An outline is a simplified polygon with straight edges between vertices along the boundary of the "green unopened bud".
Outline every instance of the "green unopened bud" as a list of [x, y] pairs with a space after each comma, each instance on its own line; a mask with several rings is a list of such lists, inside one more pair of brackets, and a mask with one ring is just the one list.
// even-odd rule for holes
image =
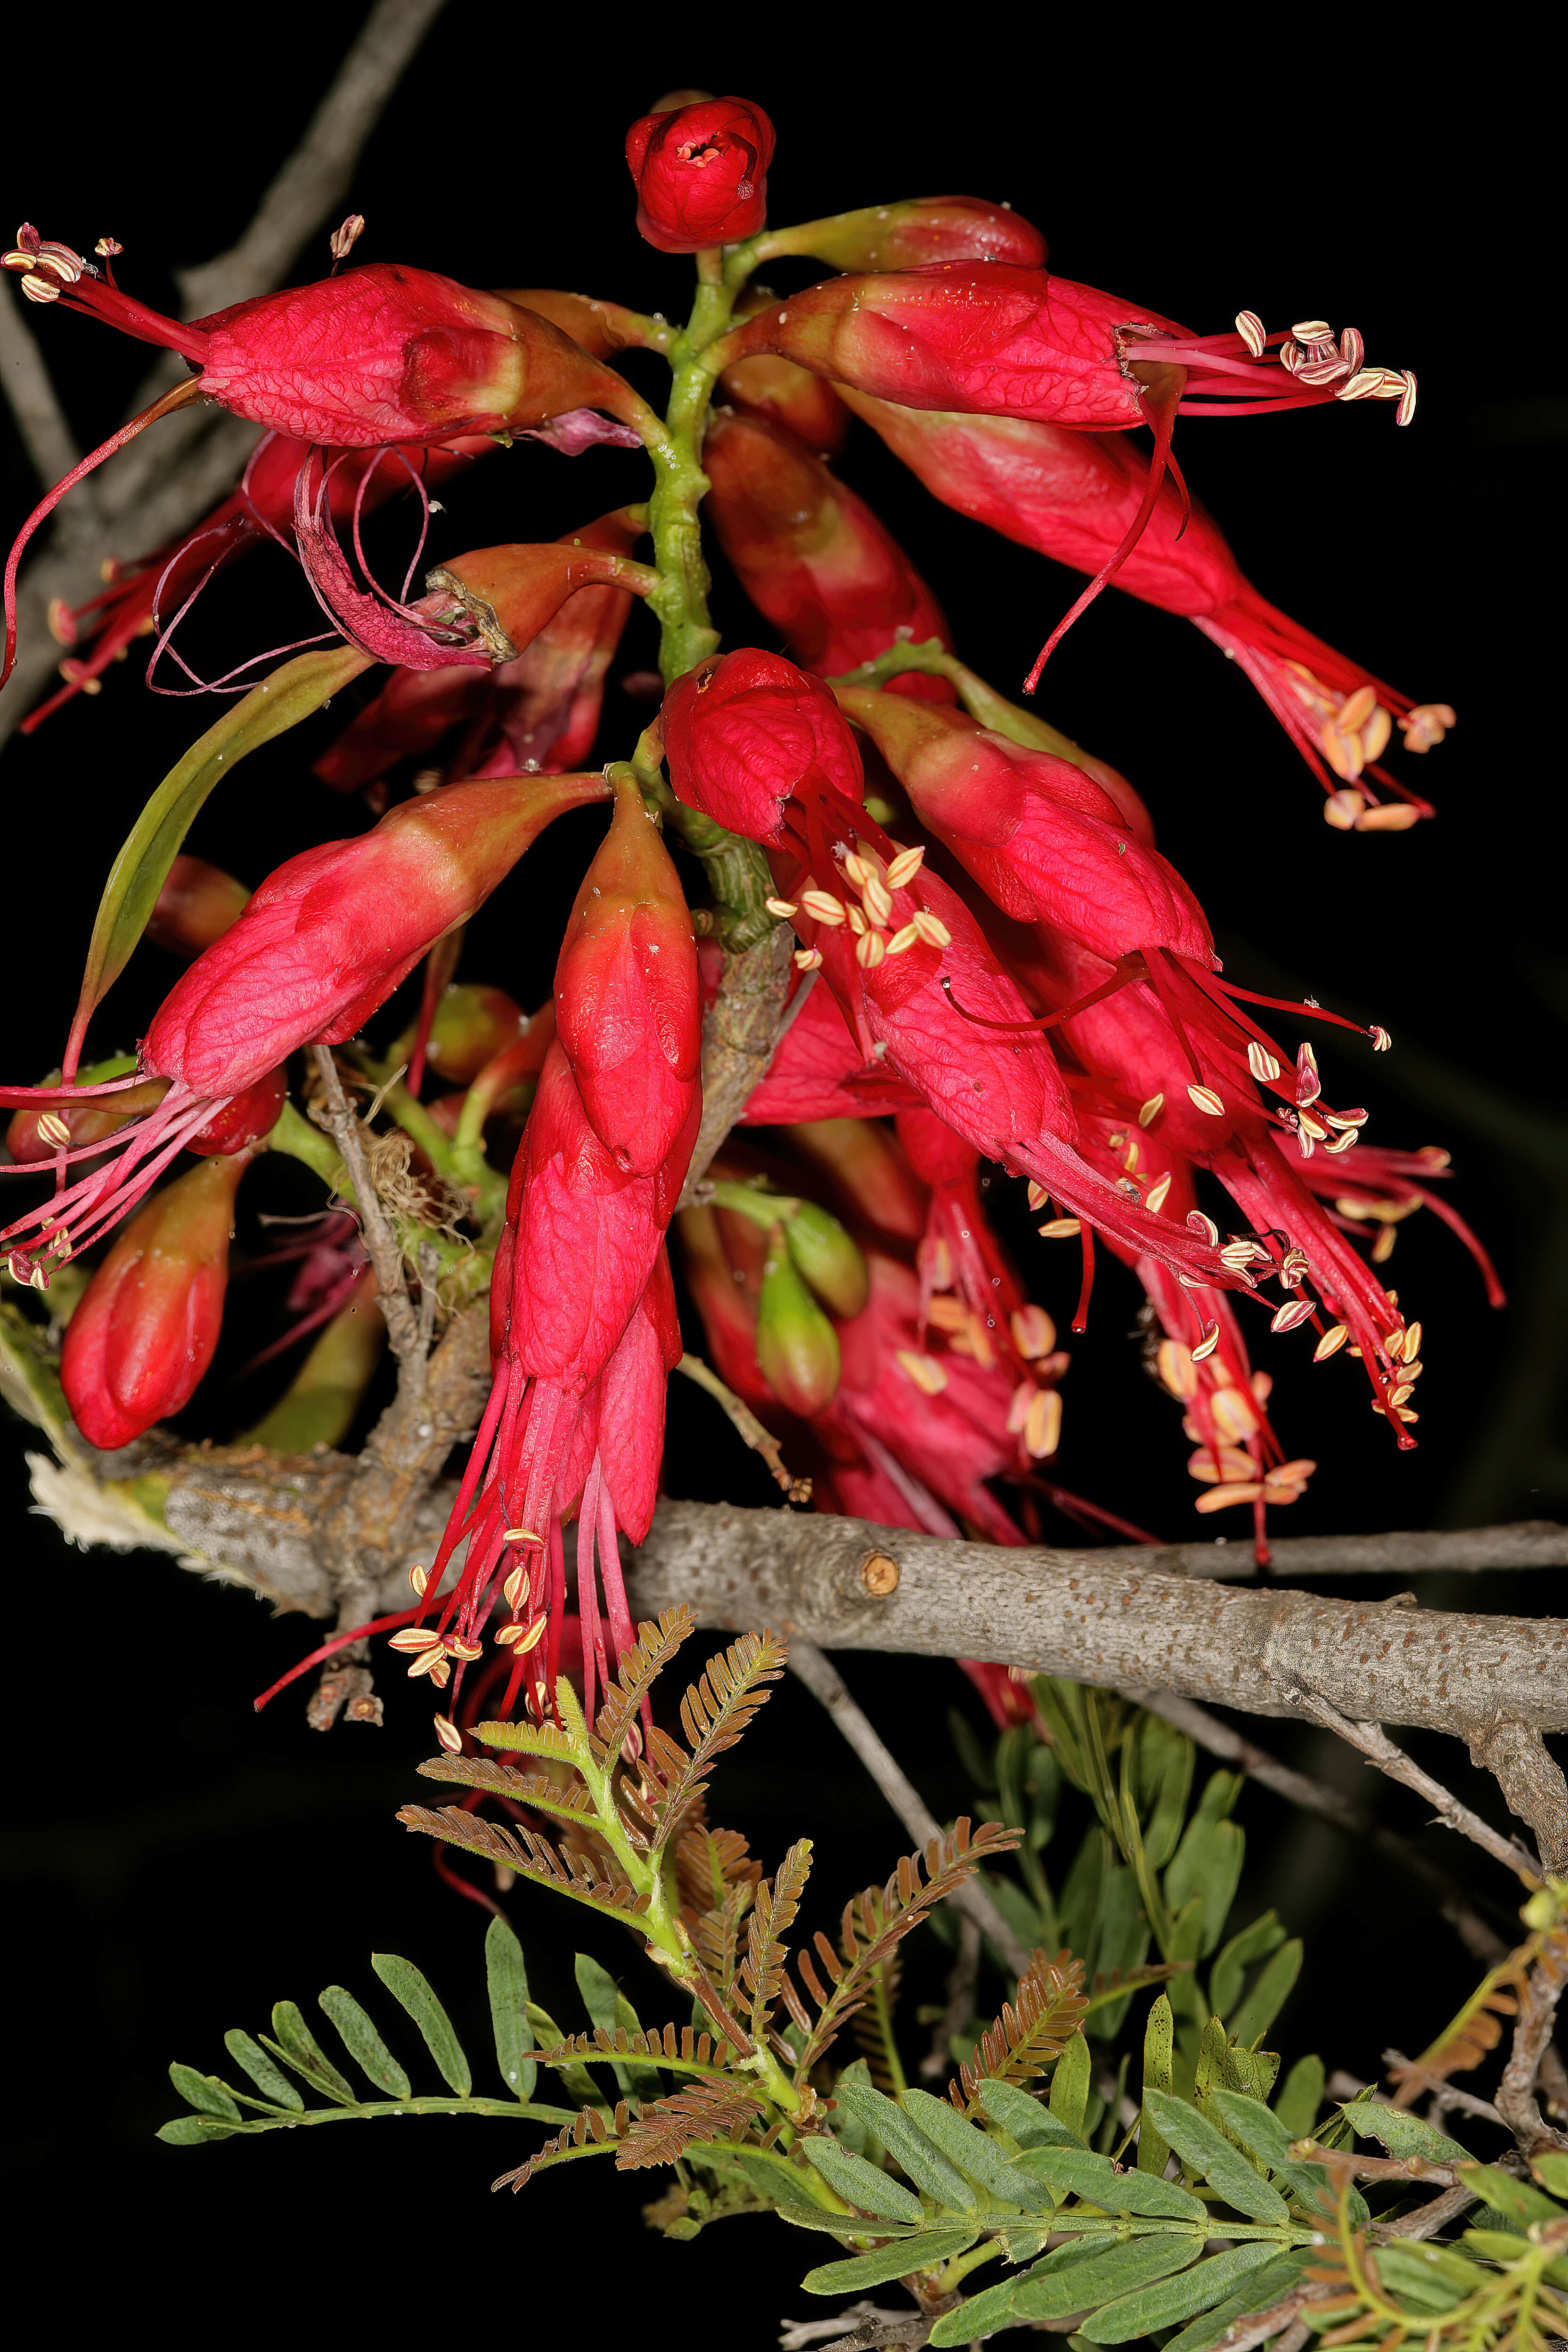
[[755, 1345], [758, 1364], [782, 1405], [806, 1419], [822, 1411], [836, 1393], [840, 1373], [840, 1351], [835, 1328], [811, 1295], [792, 1261], [782, 1223], [770, 1229], [763, 1276]]
[[[509, 993], [498, 988], [482, 984], [455, 983], [445, 988], [432, 1021], [426, 1050], [427, 1066], [451, 1085], [467, 1086], [489, 1061], [515, 1041], [528, 1025], [521, 1008]], [[412, 1052], [416, 1030], [411, 1026], [393, 1048], [393, 1061], [407, 1061]]]
[[804, 1200], [784, 1228], [787, 1248], [793, 1264], [822, 1302], [841, 1320], [861, 1313], [868, 1294], [868, 1274], [863, 1255], [851, 1235], [835, 1216], [814, 1202]]

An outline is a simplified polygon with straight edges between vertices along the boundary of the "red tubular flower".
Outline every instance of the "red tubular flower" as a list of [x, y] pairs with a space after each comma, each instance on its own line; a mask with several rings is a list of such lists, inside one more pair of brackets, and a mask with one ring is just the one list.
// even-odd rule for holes
[[672, 862], [633, 778], [624, 772], [616, 780], [611, 831], [589, 866], [566, 926], [553, 988], [559, 1033], [588, 1119], [623, 1171], [648, 1176], [667, 1159], [689, 1118], [700, 1061], [701, 1014], [695, 940], [691, 919]]
[[[1408, 751], [1425, 752], [1456, 722], [1447, 704], [1418, 704], [1339, 654], [1270, 604], [1247, 583], [1213, 518], [1195, 501], [1187, 510], [1173, 483], [1162, 482], [1142, 537], [1132, 537], [1148, 484], [1141, 453], [1116, 436], [1086, 435], [1013, 417], [933, 414], [847, 392], [844, 398], [939, 499], [1022, 544], [1127, 593], [1191, 620], [1233, 657], [1257, 688], [1330, 793], [1330, 820], [1369, 831], [1408, 821], [1373, 799], [1363, 771], [1422, 814], [1428, 806], [1374, 764], [1396, 723]], [[1347, 787], [1373, 804], [1357, 811], [1342, 797]]]
[[626, 133], [626, 155], [637, 192], [637, 225], [641, 236], [661, 252], [689, 253], [749, 237], [760, 231], [766, 217], [766, 173], [776, 143], [773, 122], [759, 106], [732, 97], [704, 100], [640, 118]]
[[343, 448], [445, 442], [465, 434], [525, 430], [603, 407], [633, 432], [641, 426], [644, 406], [623, 380], [540, 316], [441, 276], [394, 264], [372, 264], [330, 279], [255, 299], [195, 322], [170, 320], [124, 294], [84, 257], [25, 226], [0, 265], [20, 275], [23, 293], [95, 315], [139, 338], [177, 351], [198, 373], [80, 462], [33, 511], [12, 550], [5, 579], [7, 644], [2, 685], [15, 657], [15, 577], [25, 545], [67, 489], [149, 423], [177, 406], [203, 398], [299, 441]]
[[[142, 1075], [174, 1082], [149, 1118], [126, 1131], [126, 1152], [0, 1231], [20, 1279], [34, 1278], [29, 1251], [71, 1255], [120, 1218], [183, 1146], [231, 1104], [243, 1112], [249, 1090], [270, 1086], [273, 1068], [306, 1041], [338, 1043], [354, 1034], [443, 933], [475, 912], [550, 820], [569, 806], [608, 796], [602, 777], [462, 784], [401, 804], [364, 836], [312, 849], [287, 862], [258, 888], [240, 920], [183, 975], [152, 1023], [139, 1055]], [[98, 1088], [0, 1088], [0, 1102], [49, 1108], [127, 1090], [138, 1081], [128, 1077]], [[18, 1238], [37, 1227], [40, 1238], [29, 1244]]]
[[[287, 541], [292, 530], [296, 480], [310, 452], [307, 443], [269, 432], [254, 450], [240, 485], [194, 530], [114, 575], [106, 588], [78, 608], [52, 607], [51, 628], [72, 655], [60, 667], [68, 683], [29, 713], [20, 730], [28, 734], [78, 692], [97, 690], [95, 682], [135, 639], [153, 633], [160, 617], [171, 622], [217, 571], [269, 537]], [[328, 496], [333, 516], [341, 523], [409, 488], [412, 467], [428, 491], [498, 446], [489, 436], [459, 439], [447, 447], [344, 452], [330, 470]], [[90, 646], [85, 659], [77, 649]]]
[[354, 791], [377, 779], [400, 758], [425, 756], [456, 723], [468, 722], [447, 768], [461, 778], [563, 772], [584, 763], [597, 732], [605, 676], [633, 604], [629, 587], [589, 583], [601, 559], [607, 567], [598, 579], [619, 577], [608, 566], [629, 554], [646, 529], [623, 508], [584, 525], [553, 544], [563, 552], [558, 573], [541, 565], [535, 580], [563, 585], [563, 600], [512, 659], [500, 660], [487, 676], [468, 666], [398, 670], [319, 761], [313, 772], [334, 790]]
[[[786, 432], [760, 416], [719, 413], [710, 422], [701, 460], [710, 486], [703, 508], [751, 603], [782, 633], [793, 656], [805, 668], [825, 675], [845, 672], [885, 651], [899, 636], [921, 642], [935, 637], [950, 651], [952, 642], [939, 604], [900, 548], [864, 503]], [[952, 701], [954, 691], [945, 679], [910, 671], [892, 681], [892, 689], [918, 698]]]
[[[666, 697], [665, 725], [672, 785], [683, 802], [773, 847], [775, 883], [803, 942], [803, 961], [820, 969], [870, 1062], [880, 1060], [977, 1150], [1030, 1176], [1079, 1213], [1203, 1281], [1227, 1278], [1213, 1252], [1191, 1235], [1175, 1236], [1088, 1166], [1075, 1149], [1076, 1116], [1058, 1070], [1014, 981], [956, 894], [921, 868], [921, 852], [902, 850], [866, 815], [855, 813], [859, 763], [842, 717], [826, 690], [781, 659], [745, 651], [685, 676]], [[932, 706], [904, 704], [906, 712], [941, 718]]]
[[769, 353], [737, 362], [721, 375], [718, 390], [723, 400], [745, 414], [758, 415], [783, 427], [814, 455], [824, 457], [837, 454], [847, 437], [851, 414], [828, 381]]
[[917, 1105], [922, 1098], [905, 1082], [878, 1064], [867, 1065], [863, 1048], [848, 1028], [831, 992], [807, 979], [805, 1000], [793, 1015], [764, 1076], [752, 1091], [742, 1114], [742, 1123], [773, 1125], [820, 1120], [858, 1119]]
[[1195, 898], [1164, 858], [1132, 837], [1114, 801], [1079, 767], [983, 730], [963, 713], [931, 709], [868, 689], [839, 689], [840, 708], [869, 734], [908, 795], [918, 820], [951, 850], [1005, 915], [1025, 922], [1044, 922], [1111, 965], [1151, 945], [1211, 967], [1216, 962], [1209, 928]]
[[234, 1201], [248, 1156], [207, 1160], [163, 1190], [131, 1223], [96, 1270], [67, 1328], [59, 1366], [62, 1387], [78, 1426], [89, 1442], [108, 1451], [123, 1445], [187, 1402], [212, 1360], [221, 1325]]

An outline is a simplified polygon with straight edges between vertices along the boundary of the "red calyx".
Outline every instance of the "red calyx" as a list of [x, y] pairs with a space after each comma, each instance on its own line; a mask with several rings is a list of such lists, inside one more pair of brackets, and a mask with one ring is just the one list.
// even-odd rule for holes
[[752, 236], [763, 227], [766, 214], [766, 173], [775, 147], [774, 127], [762, 108], [736, 97], [706, 100], [639, 119], [626, 133], [626, 156], [637, 190], [637, 230], [658, 251], [690, 253]]

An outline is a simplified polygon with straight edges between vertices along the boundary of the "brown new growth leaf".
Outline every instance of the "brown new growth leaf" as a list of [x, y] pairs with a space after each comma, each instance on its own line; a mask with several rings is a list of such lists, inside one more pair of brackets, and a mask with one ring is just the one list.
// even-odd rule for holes
[[608, 2126], [599, 2108], [586, 2107], [522, 2165], [491, 2183], [493, 2191], [509, 2186], [514, 2193], [525, 2186], [534, 2173], [558, 2162], [571, 2160], [573, 2157], [595, 2153], [620, 2141], [631, 2128], [627, 2103], [618, 2101]]
[[723, 2074], [731, 2067], [738, 2053], [727, 2040], [715, 2041], [708, 2032], [668, 2024], [664, 2028], [630, 2033], [623, 2025], [613, 2032], [602, 2027], [569, 2037], [551, 2048], [535, 2053], [539, 2063], [552, 2065], [563, 2060], [595, 2060], [601, 2057], [645, 2058], [700, 2074]]
[[741, 1957], [741, 1933], [762, 1874], [760, 1864], [749, 1855], [746, 1840], [739, 1832], [699, 1824], [684, 1831], [676, 1847], [676, 1873], [683, 1921], [700, 1962], [726, 2002], [732, 1994]]
[[560, 1848], [524, 1823], [512, 1831], [452, 1805], [433, 1811], [415, 1804], [399, 1809], [396, 1818], [408, 1828], [475, 1853], [531, 1882], [575, 1897], [603, 1911], [632, 1919], [647, 1907], [648, 1895], [637, 1893], [621, 1873], [602, 1856]]
[[931, 1908], [992, 1860], [1017, 1845], [1023, 1833], [988, 1822], [972, 1835], [968, 1817], [961, 1817], [951, 1831], [929, 1841], [922, 1851], [900, 1860], [897, 1871], [882, 1888], [869, 1887], [844, 1907], [838, 1953], [820, 1932], [813, 1937], [816, 1957], [829, 1982], [825, 1986], [810, 1955], [803, 1951], [798, 1958], [799, 1974], [820, 2014], [795, 2064], [795, 2078], [799, 2084], [842, 2030], [874, 1994], [879, 1971], [901, 1938], [924, 1919]]
[[782, 1939], [795, 1918], [811, 1866], [811, 1842], [800, 1839], [788, 1850], [774, 1879], [759, 1878], [754, 1890], [748, 1930], [747, 1952], [740, 1972], [740, 1986], [749, 2005], [751, 2035], [758, 2041], [767, 2032], [773, 2011], [780, 2000], [804, 2032], [810, 2032], [810, 2020], [786, 1971], [787, 1948]]
[[614, 1761], [621, 1750], [634, 1717], [654, 1679], [695, 1628], [697, 1616], [689, 1605], [682, 1603], [662, 1612], [655, 1622], [640, 1622], [635, 1647], [619, 1654], [617, 1677], [608, 1690], [589, 1738], [597, 1761]]
[[707, 2078], [640, 2109], [616, 2154], [616, 2169], [634, 2169], [675, 2162], [693, 2143], [739, 2139], [763, 2109], [763, 2100], [732, 2079]]
[[1005, 2003], [996, 2021], [981, 2034], [973, 2059], [961, 2063], [959, 2083], [949, 2083], [949, 2097], [961, 2114], [974, 2106], [980, 2080], [989, 2078], [1022, 2085], [1035, 2079], [1065, 2049], [1086, 2014], [1088, 2004], [1082, 1990], [1082, 1963], [1064, 1949], [1052, 1958], [1037, 1948], [1018, 1986], [1015, 2002]]
[[1422, 2095], [1456, 2074], [1474, 2068], [1501, 2041], [1502, 2020], [1516, 2016], [1530, 1969], [1542, 1940], [1537, 1935], [1512, 1952], [1489, 1972], [1458, 2015], [1424, 2053], [1390, 2070], [1389, 2080], [1394, 2084], [1393, 2105], [1408, 2108]]

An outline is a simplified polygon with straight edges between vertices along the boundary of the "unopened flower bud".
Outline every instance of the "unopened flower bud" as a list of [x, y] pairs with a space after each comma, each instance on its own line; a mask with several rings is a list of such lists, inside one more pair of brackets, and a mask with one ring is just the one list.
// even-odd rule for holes
[[154, 943], [188, 959], [198, 955], [231, 929], [243, 912], [251, 893], [234, 877], [203, 859], [182, 852], [175, 856], [147, 924], [145, 936]]
[[771, 121], [762, 109], [736, 97], [705, 100], [640, 118], [626, 133], [626, 156], [637, 190], [637, 229], [646, 240], [662, 252], [689, 253], [752, 236], [763, 226], [766, 213], [766, 174], [776, 140]]
[[756, 1359], [779, 1402], [806, 1419], [824, 1410], [836, 1392], [840, 1374], [840, 1353], [837, 1333], [793, 1265], [782, 1224], [771, 1229], [763, 1269], [756, 1339]]
[[820, 457], [833, 457], [845, 446], [851, 415], [833, 387], [826, 380], [771, 353], [740, 361], [722, 373], [719, 389], [721, 399], [743, 413], [763, 417], [787, 429], [809, 452]]
[[580, 589], [592, 586], [619, 587], [646, 595], [657, 583], [657, 573], [616, 551], [583, 542], [502, 545], [472, 551], [432, 569], [426, 576], [428, 593], [450, 597], [454, 610], [474, 623], [492, 660], [505, 663], [517, 657]]
[[700, 1002], [694, 931], [677, 873], [654, 821], [629, 771], [616, 772], [616, 807], [609, 834], [588, 869], [567, 925], [555, 977], [556, 1021], [588, 1119], [622, 1170], [647, 1176], [662, 1163], [686, 1123], [696, 1087], [700, 1055]]
[[784, 1227], [788, 1253], [798, 1273], [837, 1318], [847, 1319], [859, 1314], [867, 1303], [868, 1276], [865, 1259], [853, 1238], [837, 1218], [816, 1202], [804, 1199]]
[[60, 1366], [61, 1384], [78, 1426], [89, 1442], [108, 1451], [125, 1444], [186, 1402], [212, 1360], [221, 1325], [234, 1200], [246, 1160], [234, 1158], [205, 1160], [154, 1197], [127, 1227], [95, 1273], [66, 1330]]
[[864, 772], [849, 730], [827, 689], [787, 660], [755, 649], [741, 649], [684, 676], [672, 688], [664, 704], [665, 736], [672, 784], [679, 798], [729, 829], [773, 846], [784, 843], [784, 804], [792, 798], [828, 795], [843, 809], [859, 809]]
[[864, 208], [809, 222], [772, 235], [767, 241], [766, 258], [787, 253], [822, 260], [839, 271], [892, 271], [965, 260], [1012, 263], [1033, 270], [1045, 268], [1047, 242], [1038, 231], [1008, 207], [965, 196], [938, 196]]

